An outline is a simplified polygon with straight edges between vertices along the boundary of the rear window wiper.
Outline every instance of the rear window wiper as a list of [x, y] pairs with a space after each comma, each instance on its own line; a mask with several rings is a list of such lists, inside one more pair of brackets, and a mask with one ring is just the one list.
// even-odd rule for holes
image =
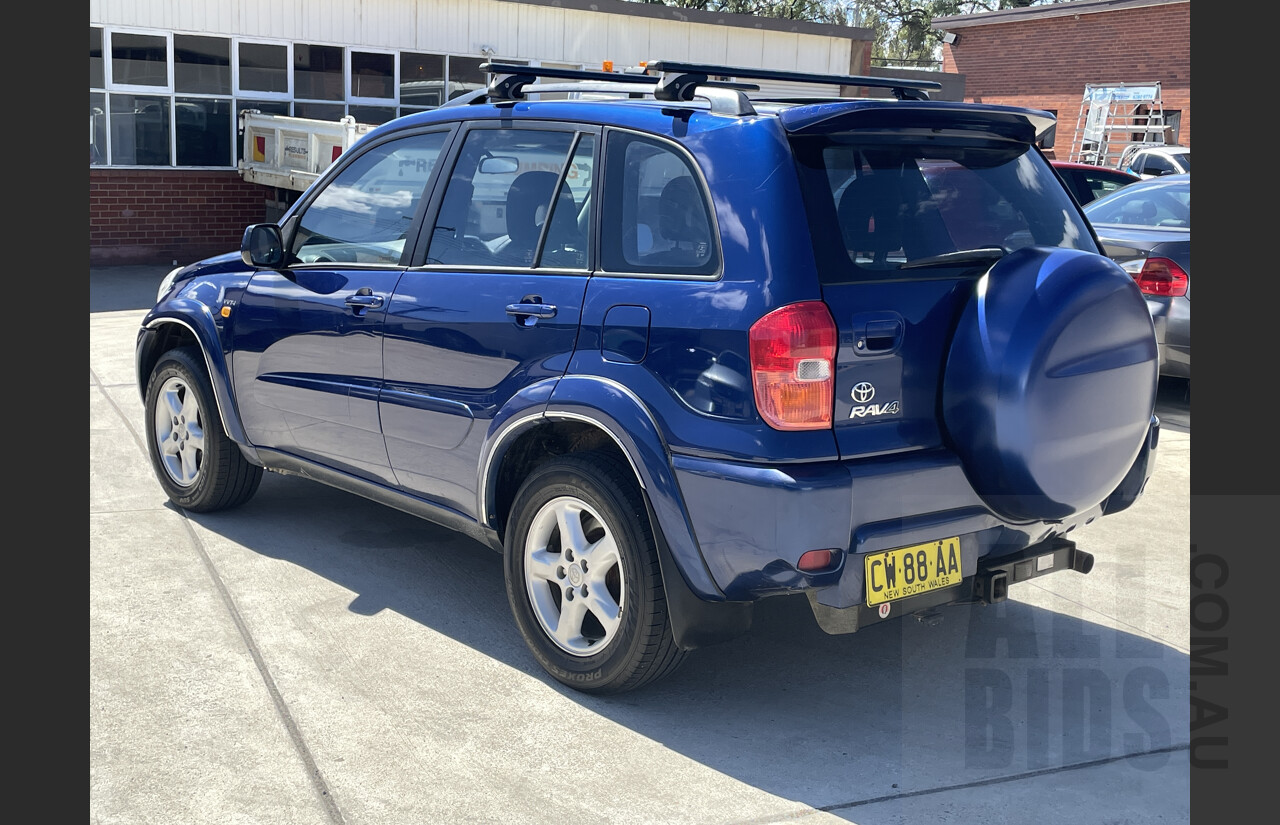
[[1007, 253], [1003, 248], [995, 247], [985, 247], [958, 251], [920, 258], [905, 262], [899, 266], [900, 270], [943, 267], [970, 264], [990, 264], [999, 260]]

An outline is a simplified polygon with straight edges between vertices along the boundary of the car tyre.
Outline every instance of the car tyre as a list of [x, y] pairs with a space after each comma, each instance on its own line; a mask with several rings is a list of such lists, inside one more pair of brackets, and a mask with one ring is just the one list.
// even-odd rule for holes
[[198, 349], [188, 347], [169, 351], [160, 358], [150, 377], [145, 398], [145, 428], [150, 459], [161, 486], [172, 502], [183, 509], [195, 512], [209, 512], [238, 506], [253, 496], [261, 481], [263, 468], [251, 463], [223, 430], [213, 390]]
[[505, 540], [505, 576], [508, 599], [521, 634], [541, 666], [558, 681], [577, 690], [597, 694], [620, 693], [640, 687], [671, 673], [686, 656], [674, 643], [654, 537], [640, 490], [629, 467], [612, 454], [594, 451], [553, 459], [532, 472], [515, 496]]

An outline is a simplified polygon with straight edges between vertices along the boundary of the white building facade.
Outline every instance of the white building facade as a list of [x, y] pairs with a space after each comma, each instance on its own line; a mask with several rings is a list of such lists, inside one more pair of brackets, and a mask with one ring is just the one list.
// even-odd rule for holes
[[[379, 124], [403, 114], [432, 108], [488, 82], [479, 65], [489, 60], [599, 70], [610, 60], [615, 71], [659, 59], [842, 75], [869, 75], [872, 30], [738, 15], [725, 15], [619, 0], [90, 0], [90, 266], [187, 263], [238, 247], [245, 225], [275, 219], [299, 193], [244, 181], [236, 166], [243, 154], [237, 115], [244, 109], [332, 121], [351, 115], [358, 123]], [[831, 85], [760, 84], [763, 90], [828, 96], [836, 92]]]
[[[236, 112], [246, 109], [335, 121], [348, 114], [361, 123], [381, 123], [400, 115], [432, 107], [488, 82], [479, 66], [487, 60], [599, 70], [609, 60], [617, 70], [660, 59], [843, 75], [869, 73], [871, 30], [703, 12], [618, 0], [227, 0], [212, 3], [175, 0], [91, 0], [91, 166], [125, 167], [234, 168]], [[831, 95], [832, 86], [792, 86], [789, 90]]]

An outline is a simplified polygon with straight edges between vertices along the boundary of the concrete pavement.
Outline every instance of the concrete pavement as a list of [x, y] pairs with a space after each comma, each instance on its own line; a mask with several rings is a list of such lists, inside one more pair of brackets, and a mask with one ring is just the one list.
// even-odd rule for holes
[[1175, 388], [1162, 390], [1160, 413], [1167, 424], [1149, 491], [1131, 510], [1085, 527], [1072, 536], [1098, 560], [1088, 577], [1069, 572], [1014, 586], [1003, 606], [947, 609], [939, 626], [898, 622], [835, 638], [818, 631], [803, 599], [766, 600], [749, 635], [696, 653], [671, 678], [642, 692], [597, 699], [567, 690], [544, 675], [523, 646], [505, 601], [499, 556], [475, 543], [405, 514], [304, 480], [268, 474], [254, 500], [232, 512], [188, 515], [168, 505], [147, 460], [132, 354], [137, 325], [168, 267], [117, 267], [90, 271], [90, 818], [96, 823], [577, 823], [968, 822], [1001, 823], [1163, 823], [1191, 821], [1188, 753], [1190, 412]]

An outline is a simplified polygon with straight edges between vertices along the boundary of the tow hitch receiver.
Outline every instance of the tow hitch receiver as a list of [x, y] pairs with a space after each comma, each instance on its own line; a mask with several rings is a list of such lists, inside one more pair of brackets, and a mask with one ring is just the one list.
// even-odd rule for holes
[[993, 604], [1007, 600], [1009, 585], [1069, 568], [1086, 575], [1093, 568], [1094, 556], [1078, 548], [1073, 541], [1057, 538], [1044, 543], [1035, 545], [1015, 554], [994, 559], [980, 559], [978, 572], [974, 581], [974, 599], [985, 604]]

